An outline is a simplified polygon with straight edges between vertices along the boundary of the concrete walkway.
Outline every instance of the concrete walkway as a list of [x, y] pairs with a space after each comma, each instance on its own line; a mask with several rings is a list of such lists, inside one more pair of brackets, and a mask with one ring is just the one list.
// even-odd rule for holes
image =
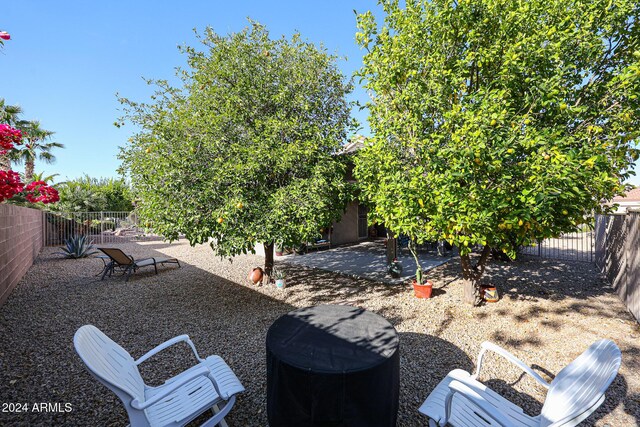
[[[287, 255], [276, 257], [277, 262], [282, 261], [288, 263], [335, 272], [356, 277], [364, 278], [383, 283], [394, 284], [402, 283], [415, 276], [416, 267], [415, 260], [407, 249], [401, 250], [398, 258], [403, 268], [401, 278], [392, 278], [387, 272], [385, 245], [383, 241], [366, 241], [355, 245], [317, 251], [313, 251], [303, 255]], [[438, 257], [435, 253], [427, 252], [420, 252], [419, 259], [424, 273], [450, 260], [452, 256]]]

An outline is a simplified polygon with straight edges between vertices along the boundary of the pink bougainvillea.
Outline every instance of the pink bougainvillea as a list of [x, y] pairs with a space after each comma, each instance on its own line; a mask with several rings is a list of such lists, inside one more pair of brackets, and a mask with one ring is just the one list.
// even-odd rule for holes
[[23, 190], [24, 185], [21, 181], [18, 173], [10, 170], [8, 171], [4, 171], [0, 170], [0, 202], [9, 199], [15, 195]]
[[22, 139], [22, 135], [21, 131], [10, 126], [6, 124], [0, 124], [0, 155], [6, 154], [6, 151], [13, 148], [15, 144], [19, 144]]
[[49, 203], [54, 203], [59, 201], [59, 196], [58, 191], [54, 188], [49, 186], [43, 181], [35, 181], [30, 183], [24, 188], [25, 192], [25, 197], [29, 202], [34, 203], [41, 202], [46, 204]]
[[5, 40], [10, 40], [10, 34], [4, 31], [0, 31], [0, 39]]

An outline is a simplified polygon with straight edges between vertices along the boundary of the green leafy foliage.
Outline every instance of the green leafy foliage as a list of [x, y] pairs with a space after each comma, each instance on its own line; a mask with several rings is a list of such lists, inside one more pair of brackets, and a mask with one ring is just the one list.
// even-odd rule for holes
[[343, 209], [348, 192], [341, 156], [336, 156], [350, 124], [350, 106], [345, 97], [353, 88], [336, 67], [336, 58], [327, 54], [324, 49], [302, 41], [300, 35], [272, 40], [264, 27], [252, 21], [250, 28], [222, 37], [208, 27], [201, 39], [205, 51], [186, 46], [188, 68], [178, 72], [184, 86], [176, 89], [164, 81], [148, 81], [158, 88], [150, 103], [138, 103], [122, 98], [126, 113], [124, 119], [140, 129], [121, 150], [122, 170], [129, 174], [135, 193], [141, 218], [164, 236], [174, 240], [183, 232], [192, 245], [209, 242], [220, 256], [231, 256], [252, 251], [256, 243], [279, 242], [281, 246], [292, 247], [319, 236], [319, 230], [338, 218]]
[[133, 210], [132, 195], [129, 186], [123, 179], [105, 178], [93, 178], [86, 175], [85, 176], [74, 180], [64, 182], [54, 186], [58, 190], [60, 197], [60, 201], [51, 208], [61, 212], [88, 212], [111, 211], [122, 211], [129, 212]]
[[396, 233], [406, 234], [419, 241], [444, 239], [457, 246], [466, 258], [474, 245], [493, 247], [515, 256], [516, 247], [578, 228], [592, 212], [602, 211], [601, 203], [624, 191], [623, 183], [639, 153], [635, 146], [639, 133], [640, 52], [637, 2], [624, 0], [590, 1], [539, 0], [525, 1], [487, 0], [408, 0], [403, 9], [397, 1], [382, 1], [386, 16], [381, 29], [370, 12], [359, 15], [357, 40], [366, 50], [364, 65], [359, 74], [372, 96], [369, 121], [374, 135], [359, 156], [355, 173], [361, 184], [363, 196], [373, 205], [372, 220], [383, 222]]
[[274, 268], [273, 270], [272, 277], [277, 280], [282, 280], [286, 278], [286, 274], [284, 270]]
[[94, 243], [85, 235], [77, 235], [69, 238], [65, 240], [65, 246], [61, 248], [62, 250], [61, 254], [65, 256], [65, 258], [71, 258], [73, 259], [84, 258], [97, 253], [92, 243]]

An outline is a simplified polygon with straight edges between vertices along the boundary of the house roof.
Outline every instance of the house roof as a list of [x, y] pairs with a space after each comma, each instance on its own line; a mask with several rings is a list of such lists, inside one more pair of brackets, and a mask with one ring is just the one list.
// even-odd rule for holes
[[355, 135], [351, 140], [351, 141], [344, 145], [342, 150], [339, 154], [351, 154], [356, 152], [365, 147], [364, 146], [365, 137], [361, 135]]
[[626, 193], [626, 196], [617, 196], [612, 199], [612, 202], [640, 202], [640, 187], [637, 187], [637, 188], [630, 190]]

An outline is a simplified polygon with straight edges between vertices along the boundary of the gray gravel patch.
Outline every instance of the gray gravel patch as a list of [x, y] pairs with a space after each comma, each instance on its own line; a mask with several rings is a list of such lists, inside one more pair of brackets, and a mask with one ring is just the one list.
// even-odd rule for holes
[[[640, 327], [590, 264], [524, 259], [514, 263], [491, 263], [485, 281], [497, 285], [503, 297], [500, 302], [473, 309], [464, 305], [456, 260], [428, 272], [435, 286], [435, 297], [427, 301], [413, 298], [409, 284], [388, 285], [306, 267], [282, 264], [288, 275], [288, 288], [248, 285], [246, 277], [251, 268], [262, 264], [262, 258], [254, 255], [238, 257], [231, 262], [215, 257], [208, 246], [192, 248], [185, 243], [145, 242], [117, 246], [137, 257], [166, 255], [179, 258], [184, 268], [162, 267], [156, 276], [151, 269], [137, 273], [126, 283], [120, 276], [101, 281], [95, 276], [103, 265], [99, 259], [65, 260], [56, 255], [57, 248], [46, 248], [0, 310], [0, 403], [71, 403], [72, 412], [14, 413], [0, 412], [0, 425], [101, 425], [127, 425], [127, 416], [117, 397], [90, 376], [73, 349], [72, 336], [81, 325], [93, 323], [137, 358], [164, 340], [187, 332], [203, 355], [218, 354], [226, 360], [248, 390], [239, 397], [227, 421], [234, 426], [266, 426], [266, 376], [264, 343], [268, 327], [277, 317], [295, 308], [324, 303], [352, 304], [371, 310], [387, 318], [399, 331], [401, 350], [401, 386], [398, 426], [424, 426], [427, 420], [416, 409], [438, 382], [453, 368], [472, 370], [481, 342], [487, 339], [503, 346], [528, 363], [541, 367], [548, 375], [559, 371], [598, 338], [613, 338], [624, 354], [620, 373], [609, 390], [605, 403], [584, 425], [632, 426], [640, 423]], [[539, 412], [545, 391], [504, 361], [488, 356], [481, 379], [532, 414]], [[158, 384], [194, 362], [187, 345], [179, 345], [141, 365], [142, 376], [149, 384]]]

